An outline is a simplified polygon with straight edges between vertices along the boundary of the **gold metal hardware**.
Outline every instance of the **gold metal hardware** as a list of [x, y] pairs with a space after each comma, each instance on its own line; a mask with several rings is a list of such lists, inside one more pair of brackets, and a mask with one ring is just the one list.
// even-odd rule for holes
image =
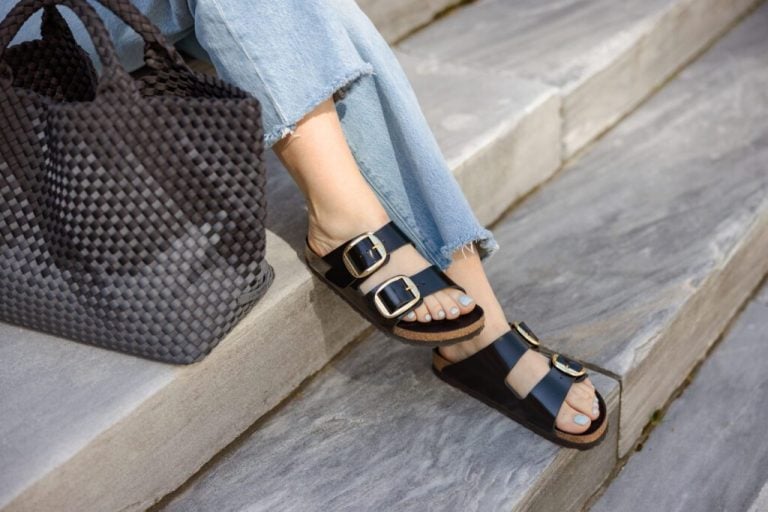
[[540, 343], [536, 337], [530, 332], [521, 326], [519, 322], [513, 322], [513, 326], [518, 333], [529, 343], [534, 346], [540, 346]]
[[551, 358], [553, 365], [559, 370], [566, 374], [574, 377], [578, 377], [586, 373], [586, 369], [581, 365], [581, 369], [579, 370], [573, 368], [566, 362], [560, 361], [560, 354], [554, 353]]
[[[381, 315], [387, 318], [392, 318], [401, 314], [417, 304], [421, 297], [420, 292], [414, 282], [408, 276], [396, 276], [385, 281], [377, 290], [374, 295], [374, 302]], [[379, 295], [390, 283], [401, 280], [405, 282], [405, 289], [413, 295], [413, 298], [405, 304], [391, 313], [381, 299]]]
[[[380, 239], [371, 232], [367, 232], [350, 241], [345, 248], [342, 254], [342, 260], [349, 273], [356, 278], [361, 278], [366, 277], [374, 272], [385, 263], [387, 254], [386, 249]], [[370, 251], [376, 250], [381, 259], [362, 271], [358, 270], [348, 254], [351, 249], [358, 243], [365, 239], [369, 239], [372, 245]]]

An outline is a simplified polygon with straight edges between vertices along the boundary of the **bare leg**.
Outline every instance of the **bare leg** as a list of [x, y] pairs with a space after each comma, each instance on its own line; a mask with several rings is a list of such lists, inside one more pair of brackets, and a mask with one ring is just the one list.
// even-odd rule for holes
[[[309, 217], [308, 241], [311, 249], [323, 256], [360, 232], [377, 229], [389, 221], [388, 216], [360, 171], [346, 141], [333, 101], [329, 98], [299, 122], [296, 131], [277, 142], [272, 148], [295, 180], [308, 202]], [[425, 297], [424, 302], [408, 320], [431, 321], [431, 319], [455, 318], [472, 310], [476, 303], [456, 289], [445, 289]], [[364, 281], [359, 288], [366, 292], [385, 279], [398, 274], [413, 274], [430, 265], [412, 245], [406, 245], [393, 252], [388, 263]]]

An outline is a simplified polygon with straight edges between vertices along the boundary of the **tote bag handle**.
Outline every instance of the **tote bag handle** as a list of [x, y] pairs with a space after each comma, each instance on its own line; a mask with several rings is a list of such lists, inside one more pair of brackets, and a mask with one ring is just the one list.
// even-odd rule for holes
[[[103, 22], [95, 10], [84, 0], [21, 0], [8, 14], [0, 25], [0, 79], [10, 80], [12, 76], [10, 68], [3, 60], [3, 56], [13, 38], [30, 16], [43, 7], [46, 10], [43, 28], [43, 38], [55, 31], [51, 28], [58, 24], [65, 23], [55, 8], [59, 5], [69, 7], [82, 21], [91, 38], [103, 68], [103, 74], [99, 86], [99, 90], [117, 87], [123, 90], [135, 90], [135, 85], [129, 74], [120, 64], [110, 36]], [[135, 31], [145, 42], [145, 60], [148, 65], [156, 69], [166, 69], [179, 66], [188, 69], [182, 57], [165, 39], [152, 22], [127, 0], [97, 0], [102, 5], [108, 9]]]

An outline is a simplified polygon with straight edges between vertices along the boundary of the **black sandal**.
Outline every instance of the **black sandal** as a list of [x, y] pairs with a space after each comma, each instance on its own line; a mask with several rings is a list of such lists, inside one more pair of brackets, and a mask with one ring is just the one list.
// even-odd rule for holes
[[600, 444], [606, 436], [608, 423], [606, 405], [602, 395], [595, 389], [600, 415], [585, 432], [578, 434], [568, 433], [557, 428], [555, 422], [558, 412], [572, 384], [584, 380], [587, 375], [586, 369], [579, 363], [554, 352], [550, 352], [550, 370], [523, 399], [506, 383], [506, 377], [524, 353], [529, 349], [541, 351], [539, 339], [524, 323], [511, 324], [512, 329], [478, 352], [467, 358], [455, 363], [450, 362], [439, 354], [437, 347], [433, 351], [433, 371], [442, 380], [494, 408], [530, 430], [559, 445], [584, 450]]
[[420, 305], [425, 297], [444, 288], [453, 287], [465, 292], [463, 288], [453, 281], [436, 266], [432, 265], [411, 276], [399, 275], [383, 281], [364, 295], [357, 286], [387, 262], [391, 252], [410, 242], [402, 231], [391, 221], [374, 232], [367, 232], [345, 242], [322, 258], [312, 250], [305, 238], [305, 259], [308, 266], [315, 274], [376, 327], [388, 335], [408, 344], [423, 346], [440, 346], [453, 344], [470, 338], [478, 333], [484, 327], [484, 311], [478, 304], [469, 312], [454, 319], [432, 320], [428, 322], [412, 321], [401, 321], [408, 313]]

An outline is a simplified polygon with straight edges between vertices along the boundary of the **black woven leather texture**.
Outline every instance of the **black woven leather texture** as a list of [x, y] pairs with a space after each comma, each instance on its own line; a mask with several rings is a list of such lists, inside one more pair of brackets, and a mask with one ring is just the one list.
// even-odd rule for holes
[[[146, 68], [139, 78], [132, 77], [118, 64], [113, 45], [99, 16], [84, 0], [22, 0], [0, 25], [0, 320], [101, 347], [167, 363], [188, 364], [203, 359], [265, 293], [275, 274], [265, 258], [266, 177], [260, 104], [251, 95], [216, 78], [190, 71], [174, 48], [164, 41], [157, 28], [126, 0], [101, 1], [145, 39]], [[94, 41], [103, 67], [99, 77], [55, 6], [66, 6], [79, 15]], [[7, 47], [24, 21], [43, 7], [42, 39]]]

